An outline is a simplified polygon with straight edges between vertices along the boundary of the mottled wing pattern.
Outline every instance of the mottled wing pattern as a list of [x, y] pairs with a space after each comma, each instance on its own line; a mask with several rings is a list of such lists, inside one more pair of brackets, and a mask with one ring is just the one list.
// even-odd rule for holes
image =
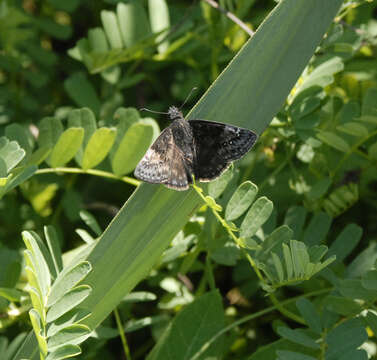
[[168, 127], [162, 131], [162, 132], [146, 153], [137, 166], [134, 173], [137, 178], [146, 182], [158, 184], [163, 184], [170, 188], [178, 190], [188, 190], [188, 180], [186, 170], [184, 164], [184, 159], [182, 151], [175, 144], [172, 132], [170, 127]]
[[221, 123], [202, 120], [190, 120], [189, 122], [193, 132], [194, 143], [196, 151], [196, 159], [194, 169], [195, 178], [201, 181], [210, 181], [217, 177], [228, 168], [231, 162], [240, 158], [249, 151], [257, 139], [257, 135], [253, 132], [249, 130]]

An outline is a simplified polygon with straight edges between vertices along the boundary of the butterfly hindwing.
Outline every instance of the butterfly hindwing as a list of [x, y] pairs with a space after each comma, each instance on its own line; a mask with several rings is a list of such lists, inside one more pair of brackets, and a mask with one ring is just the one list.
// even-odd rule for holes
[[257, 135], [252, 131], [226, 124], [202, 120], [190, 120], [189, 123], [192, 129], [194, 145], [196, 154], [196, 159], [194, 167], [194, 172], [195, 178], [201, 181], [209, 181], [221, 175], [229, 166], [231, 162], [240, 158], [249, 151], [257, 139]]
[[187, 190], [189, 182], [184, 162], [184, 157], [182, 151], [176, 146], [171, 127], [168, 128], [164, 129], [159, 136], [148, 150], [137, 166], [134, 173], [137, 178], [150, 183], [163, 184], [171, 188], [178, 190]]

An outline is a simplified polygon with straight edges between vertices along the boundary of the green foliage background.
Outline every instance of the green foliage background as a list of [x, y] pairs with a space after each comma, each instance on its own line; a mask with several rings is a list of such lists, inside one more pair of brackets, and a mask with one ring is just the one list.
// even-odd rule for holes
[[[83, 359], [117, 359], [121, 358], [176, 359], [359, 359], [376, 358], [377, 249], [376, 245], [377, 165], [377, 38], [376, 1], [285, 0], [281, 1], [223, 0], [218, 3], [244, 22], [255, 33], [252, 37], [223, 14], [203, 2], [152, 0], [147, 1], [3, 0], [0, 6], [0, 353], [6, 359], [61, 359], [71, 357]], [[217, 180], [182, 193], [147, 184], [140, 184], [133, 176], [134, 167], [168, 121], [163, 117], [155, 118], [136, 109], [146, 107], [163, 112], [172, 104], [181, 104], [194, 85], [199, 89], [186, 106], [189, 118], [205, 118], [254, 129], [260, 137], [254, 149]]]

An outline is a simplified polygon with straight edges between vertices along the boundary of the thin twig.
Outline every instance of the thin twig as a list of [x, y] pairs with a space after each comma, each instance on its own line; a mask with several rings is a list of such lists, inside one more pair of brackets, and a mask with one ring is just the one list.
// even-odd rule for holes
[[85, 170], [77, 168], [61, 167], [55, 168], [48, 168], [38, 169], [35, 174], [56, 173], [68, 173], [83, 174], [87, 174], [102, 177], [109, 178], [122, 181], [132, 185], [136, 186], [140, 185], [140, 181], [128, 176], [118, 176], [112, 173], [105, 171], [94, 169], [89, 169]]
[[216, 9], [225, 15], [231, 20], [235, 23], [251, 36], [255, 35], [254, 34], [254, 32], [243, 22], [236, 16], [234, 14], [227, 10], [221, 7], [216, 1], [212, 0], [202, 0], [204, 1], [214, 8]]
[[114, 314], [120, 337], [122, 342], [123, 347], [126, 359], [127, 360], [131, 360], [130, 350], [128, 344], [125, 334], [124, 330], [120, 316], [119, 312], [117, 308], [115, 308], [113, 312], [114, 312]]

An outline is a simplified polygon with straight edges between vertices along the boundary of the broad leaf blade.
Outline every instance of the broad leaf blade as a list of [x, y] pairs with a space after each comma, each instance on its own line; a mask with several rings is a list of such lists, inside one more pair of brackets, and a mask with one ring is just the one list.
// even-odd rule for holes
[[265, 197], [259, 197], [249, 210], [244, 219], [241, 225], [240, 229], [240, 233], [241, 237], [245, 237], [245, 238], [253, 236], [257, 231], [267, 220], [271, 214], [273, 209], [273, 205], [271, 201]]
[[54, 147], [50, 156], [50, 165], [55, 168], [58, 167], [63, 166], [71, 160], [75, 155], [79, 149], [83, 140], [84, 136], [84, 128], [73, 128], [73, 127], [66, 130], [60, 137], [57, 143]]
[[57, 319], [61, 316], [69, 311], [79, 304], [90, 294], [91, 290], [89, 286], [85, 285], [81, 285], [74, 288], [70, 290], [63, 296], [48, 310], [47, 315], [47, 322], [51, 322]]
[[[190, 359], [213, 336], [225, 326], [224, 315], [220, 295], [216, 292], [212, 292], [201, 297], [183, 309], [176, 317], [168, 327], [158, 343], [146, 359], [149, 360], [154, 360], [172, 358], [179, 358]], [[207, 357], [219, 355], [222, 351], [221, 344], [217, 341], [204, 352]]]
[[82, 167], [84, 170], [92, 168], [98, 165], [106, 156], [110, 150], [114, 143], [115, 139], [116, 133], [115, 129], [105, 128], [101, 128], [96, 130], [88, 142], [83, 155], [82, 163]]
[[242, 183], [234, 193], [228, 203], [226, 208], [225, 215], [226, 220], [231, 221], [235, 220], [245, 212], [253, 202], [258, 190], [257, 186], [249, 181], [245, 181], [247, 182]]

